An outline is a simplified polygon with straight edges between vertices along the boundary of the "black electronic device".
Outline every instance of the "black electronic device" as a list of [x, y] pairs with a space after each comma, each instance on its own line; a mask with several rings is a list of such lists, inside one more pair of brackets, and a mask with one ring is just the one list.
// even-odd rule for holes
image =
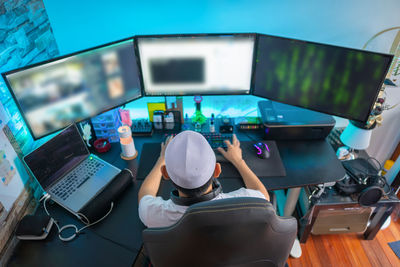
[[140, 119], [136, 120], [132, 120], [131, 130], [133, 136], [151, 136], [153, 133], [153, 126], [151, 122], [149, 120], [145, 119]]
[[89, 202], [109, 185], [121, 170], [94, 155], [90, 154], [76, 126], [73, 124], [30, 153], [24, 156], [23, 160], [41, 187], [47, 194], [46, 199], [50, 198], [63, 207], [75, 215], [82, 212], [82, 209], [87, 206]]
[[370, 114], [393, 58], [393, 55], [353, 49], [317, 43], [284, 38], [259, 34], [255, 59], [255, 69], [253, 79], [253, 94], [262, 97], [272, 100], [342, 117], [361, 122], [366, 122]]
[[270, 158], [270, 150], [267, 144], [267, 143], [262, 142], [258, 142], [258, 143], [253, 144], [254, 149], [255, 147], [255, 152], [258, 157], [262, 159], [266, 159]]
[[220, 133], [233, 133], [233, 125], [229, 124], [225, 125], [220, 125], [219, 129]]
[[25, 215], [18, 224], [17, 228], [15, 233], [18, 239], [23, 240], [42, 240], [46, 238], [50, 231], [54, 222], [54, 221], [50, 216], [44, 215]]
[[209, 132], [202, 132], [201, 134], [204, 136], [212, 148], [215, 149], [219, 147], [226, 148], [227, 146], [225, 142], [225, 140], [232, 142], [232, 134], [213, 133]]
[[305, 109], [272, 101], [258, 101], [258, 111], [264, 127], [264, 139], [269, 140], [311, 140], [324, 139], [330, 132], [335, 125], [335, 121], [333, 117], [329, 115]]
[[[232, 134], [224, 134], [212, 132], [200, 132], [206, 139], [207, 141], [210, 145], [212, 149], [217, 149], [218, 147], [225, 148], [227, 147], [224, 141], [227, 140], [231, 142], [232, 142]], [[177, 133], [172, 133], [174, 134], [165, 134], [164, 137], [164, 141], [169, 135], [173, 136], [173, 137], [177, 135]]]
[[146, 95], [158, 96], [173, 95], [205, 95], [246, 94], [250, 93], [254, 51], [256, 34], [192, 34], [170, 35], [137, 36], [137, 48], [143, 77], [144, 91]]
[[233, 133], [234, 128], [233, 123], [233, 119], [229, 117], [223, 117], [221, 120], [222, 124], [220, 124], [219, 131], [221, 133]]
[[383, 195], [390, 192], [390, 188], [387, 183], [384, 177], [380, 176], [377, 169], [372, 165], [368, 159], [358, 158], [353, 160], [343, 161], [342, 163], [348, 175], [344, 180], [338, 181], [335, 185], [336, 188], [341, 194], [348, 195], [356, 194], [359, 203], [364, 206], [368, 206], [372, 205], [376, 203], [380, 200]]
[[179, 196], [178, 190], [175, 190], [171, 191], [170, 198], [174, 204], [182, 206], [188, 206], [192, 205], [196, 203], [212, 200], [213, 199], [221, 193], [222, 189], [221, 185], [218, 180], [214, 179], [213, 178], [212, 185], [212, 191], [203, 195], [192, 197], [185, 197]]
[[33, 137], [37, 139], [62, 129], [72, 123], [84, 120], [112, 108], [141, 97], [141, 81], [134, 48], [134, 40], [130, 38], [59, 57], [22, 68], [3, 73], [3, 77], [15, 100]]
[[[227, 147], [225, 140], [232, 142], [232, 134], [227, 134], [211, 132], [200, 132], [206, 139], [207, 141], [210, 145], [214, 152], [216, 157], [216, 161], [221, 163], [222, 162], [226, 163], [229, 162], [217, 149], [219, 147], [226, 149]], [[176, 136], [177, 134], [178, 133], [174, 133], [172, 134], [165, 134], [164, 137], [164, 142], [168, 136]]]

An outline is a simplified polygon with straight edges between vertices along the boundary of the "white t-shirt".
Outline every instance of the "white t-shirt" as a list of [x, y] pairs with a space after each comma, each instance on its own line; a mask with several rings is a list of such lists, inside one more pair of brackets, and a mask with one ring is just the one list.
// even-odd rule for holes
[[[167, 227], [172, 225], [178, 221], [183, 215], [189, 206], [181, 206], [174, 203], [171, 199], [167, 200], [162, 199], [160, 196], [156, 197], [150, 195], [146, 195], [139, 201], [139, 216], [142, 222], [148, 227]], [[265, 199], [265, 197], [260, 191], [251, 189], [241, 188], [240, 189], [233, 191], [229, 193], [221, 193], [216, 196], [213, 200], [229, 198], [236, 197], [254, 197], [261, 198]]]

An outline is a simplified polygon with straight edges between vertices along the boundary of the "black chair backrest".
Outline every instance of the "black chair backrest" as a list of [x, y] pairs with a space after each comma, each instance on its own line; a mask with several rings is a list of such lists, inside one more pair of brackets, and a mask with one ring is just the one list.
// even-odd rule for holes
[[245, 197], [241, 198], [233, 198], [202, 202], [191, 206], [177, 223], [169, 227], [163, 228], [148, 228], [143, 231], [143, 237], [145, 249], [153, 265], [157, 267], [166, 266], [252, 266], [284, 266], [294, 241], [297, 231], [297, 220], [292, 217], [279, 217], [270, 203], [264, 199]]

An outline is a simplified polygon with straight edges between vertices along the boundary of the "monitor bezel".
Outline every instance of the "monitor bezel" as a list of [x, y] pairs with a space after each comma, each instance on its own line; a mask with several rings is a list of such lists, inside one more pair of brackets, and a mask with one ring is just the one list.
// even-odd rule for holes
[[38, 140], [44, 137], [48, 136], [68, 127], [68, 125], [64, 127], [47, 133], [42, 135], [36, 136], [33, 131], [25, 115], [9, 82], [7, 78], [8, 75], [16, 73], [60, 60], [81, 54], [94, 50], [121, 43], [128, 41], [132, 41], [133, 49], [136, 61], [136, 65], [138, 70], [140, 93], [138, 97], [126, 100], [117, 105], [113, 105], [112, 107], [107, 107], [106, 109], [91, 116], [78, 120], [71, 121], [70, 123], [79, 123], [84, 121], [120, 106], [123, 106], [131, 102], [139, 99], [144, 96], [142, 79], [142, 75], [139, 68], [140, 66], [137, 60], [135, 45], [136, 39], [133, 37], [126, 38], [93, 47], [56, 57], [43, 61], [31, 64], [15, 69], [1, 73], [3, 79], [13, 99], [16, 104], [21, 115], [30, 133], [34, 140]]
[[268, 98], [259, 94], [255, 94], [256, 67], [257, 65], [256, 61], [257, 57], [257, 50], [255, 53], [253, 58], [254, 60], [254, 68], [252, 74], [253, 75], [252, 80], [252, 89], [251, 94], [255, 96], [286, 104], [307, 109], [322, 113], [323, 113], [355, 121], [360, 122], [364, 124], [367, 122], [375, 103], [383, 84], [388, 72], [393, 60], [393, 55], [391, 54], [370, 51], [361, 49], [351, 48], [348, 47], [335, 45], [303, 40], [271, 35], [257, 33], [257, 48], [258, 50], [259, 37], [266, 37], [275, 38], [293, 41], [301, 43], [307, 43], [320, 45], [332, 47], [339, 48], [371, 54], [376, 54], [391, 58], [390, 59], [386, 67], [385, 74], [381, 80], [378, 88], [374, 98], [371, 100], [370, 107], [366, 116], [363, 120], [350, 116], [338, 114], [331, 112], [322, 111], [315, 108], [311, 108], [293, 104], [287, 102], [283, 102], [279, 100], [272, 98]]
[[143, 95], [147, 97], [156, 97], [179, 96], [194, 96], [198, 95], [207, 96], [213, 96], [236, 95], [251, 95], [252, 89], [252, 78], [254, 70], [254, 59], [257, 40], [257, 33], [251, 32], [246, 33], [196, 33], [174, 34], [168, 34], [146, 35], [137, 35], [133, 38], [135, 38], [135, 46], [136, 52], [138, 59], [138, 63], [140, 68], [141, 78], [143, 79], [142, 65], [140, 56], [139, 39], [156, 38], [167, 38], [172, 37], [170, 38], [181, 37], [205, 37], [228, 36], [236, 36], [253, 37], [254, 42], [253, 47], [253, 52], [251, 56], [252, 60], [250, 81], [249, 88], [248, 92], [244, 93], [236, 93], [222, 94], [221, 92], [217, 93], [212, 93], [190, 94], [161, 94], [157, 95], [153, 94], [148, 94], [146, 91], [146, 87], [142, 79], [143, 89]]

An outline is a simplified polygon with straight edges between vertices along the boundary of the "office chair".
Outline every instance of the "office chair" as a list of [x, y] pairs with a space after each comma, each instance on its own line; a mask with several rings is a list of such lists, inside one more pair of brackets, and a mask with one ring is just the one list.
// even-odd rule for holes
[[169, 266], [264, 266], [284, 266], [291, 250], [297, 231], [297, 220], [292, 217], [277, 217], [275, 210], [268, 201], [259, 198], [241, 197], [202, 202], [190, 206], [182, 218], [174, 225], [164, 228], [148, 228], [143, 231], [144, 246], [152, 264], [156, 267]]

